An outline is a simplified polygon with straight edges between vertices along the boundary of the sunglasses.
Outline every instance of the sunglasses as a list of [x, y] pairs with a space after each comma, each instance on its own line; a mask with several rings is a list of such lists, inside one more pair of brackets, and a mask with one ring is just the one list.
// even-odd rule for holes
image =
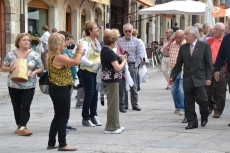
[[131, 30], [126, 30], [123, 32], [128, 33], [128, 32], [131, 33]]

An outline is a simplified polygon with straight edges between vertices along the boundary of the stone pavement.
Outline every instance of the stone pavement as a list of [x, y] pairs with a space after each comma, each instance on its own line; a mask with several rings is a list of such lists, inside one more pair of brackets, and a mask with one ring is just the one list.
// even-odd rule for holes
[[[100, 127], [83, 127], [81, 124], [81, 109], [75, 109], [74, 106], [76, 101], [74, 97], [76, 93], [75, 90], [73, 94], [70, 119], [70, 125], [76, 127], [78, 131], [70, 131], [67, 135], [67, 143], [78, 148], [77, 152], [82, 153], [223, 153], [230, 152], [230, 127], [227, 126], [230, 121], [230, 113], [229, 94], [227, 94], [227, 99], [226, 108], [223, 114], [219, 119], [215, 119], [210, 116], [208, 124], [204, 127], [199, 126], [198, 129], [189, 130], [185, 130], [186, 124], [181, 123], [183, 116], [181, 116], [174, 114], [174, 106], [170, 91], [165, 90], [166, 83], [161, 72], [159, 72], [159, 67], [155, 68], [149, 68], [149, 82], [141, 85], [141, 91], [139, 91], [139, 104], [142, 109], [140, 112], [134, 111], [130, 109], [125, 113], [120, 113], [120, 124], [125, 127], [125, 131], [120, 134], [104, 134], [103, 132], [106, 121], [106, 106], [102, 106], [98, 102], [98, 114], [103, 125]], [[35, 133], [28, 137], [21, 137], [14, 134], [13, 132], [16, 128], [14, 119], [12, 106], [9, 98], [7, 94], [6, 79], [6, 74], [2, 74], [0, 77], [0, 153], [28, 153], [33, 152], [37, 153], [54, 152], [58, 150], [46, 150], [47, 145], [49, 128], [53, 115], [53, 107], [50, 97], [41, 93], [37, 87], [31, 109], [31, 116], [27, 127]], [[199, 123], [200, 125], [200, 116], [198, 115]]]

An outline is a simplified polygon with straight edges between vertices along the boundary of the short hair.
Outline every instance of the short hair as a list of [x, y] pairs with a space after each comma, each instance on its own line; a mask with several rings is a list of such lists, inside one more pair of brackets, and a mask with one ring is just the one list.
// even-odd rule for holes
[[65, 41], [65, 39], [64, 35], [56, 32], [54, 33], [52, 33], [49, 38], [48, 41], [48, 45], [49, 43], [48, 48], [48, 53], [50, 57], [60, 54], [59, 49], [60, 45], [64, 42], [62, 41]]
[[57, 30], [58, 29], [54, 28], [52, 29], [52, 33], [57, 32]]
[[195, 23], [194, 26], [198, 27], [202, 27], [202, 24], [200, 23]]
[[22, 37], [27, 36], [29, 37], [29, 40], [31, 40], [31, 37], [29, 33], [20, 33], [16, 36], [15, 43], [15, 47], [18, 48], [19, 48], [19, 43], [22, 38]]
[[57, 32], [63, 35], [64, 35], [65, 39], [69, 38], [67, 37], [71, 38], [71, 34], [65, 31], [59, 31]]
[[84, 27], [84, 29], [86, 36], [90, 36], [90, 31], [94, 30], [93, 29], [93, 26], [97, 24], [95, 22], [87, 21], [86, 20]]
[[225, 30], [225, 24], [221, 22], [219, 22], [214, 25], [219, 25], [221, 30]]
[[137, 37], [138, 35], [138, 30], [137, 29], [133, 29], [132, 36]]
[[198, 28], [199, 33], [203, 32], [205, 30], [202, 28]]
[[197, 27], [195, 26], [190, 26], [185, 29], [189, 29], [190, 34], [194, 35], [196, 38], [199, 38], [199, 32]]
[[204, 23], [202, 27], [203, 28], [204, 28], [208, 25], [210, 24], [208, 23]]
[[173, 29], [169, 28], [170, 29], [166, 29], [172, 34], [174, 33]]
[[103, 38], [104, 44], [109, 46], [110, 45], [116, 42], [120, 36], [119, 30], [117, 29], [111, 29], [111, 30], [105, 33]]
[[43, 25], [42, 28], [44, 31], [48, 31], [49, 29], [50, 28], [46, 25]]
[[131, 26], [131, 27], [133, 31], [133, 27], [132, 24], [128, 23], [127, 23], [123, 25], [123, 31], [126, 26]]

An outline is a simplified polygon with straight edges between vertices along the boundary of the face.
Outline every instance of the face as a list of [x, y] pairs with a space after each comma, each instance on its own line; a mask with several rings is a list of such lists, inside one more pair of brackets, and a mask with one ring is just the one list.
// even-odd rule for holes
[[207, 24], [203, 29], [204, 34], [210, 33], [209, 32], [210, 26]]
[[221, 37], [223, 34], [224, 30], [221, 29], [220, 25], [215, 25], [215, 27], [213, 29], [213, 36], [216, 37]]
[[181, 33], [176, 33], [175, 38], [176, 42], [178, 43], [182, 43], [182, 42], [184, 39], [184, 35]]
[[95, 36], [95, 37], [99, 36], [99, 29], [95, 23], [93, 26], [93, 28], [91, 32], [90, 30], [90, 35]]
[[131, 25], [126, 25], [123, 30], [124, 34], [126, 39], [130, 39], [132, 35], [133, 29]]
[[65, 40], [66, 47], [70, 45], [70, 38], [68, 36]]
[[72, 38], [70, 38], [69, 43], [72, 44], [74, 39]]
[[28, 36], [23, 36], [20, 40], [18, 44], [19, 44], [19, 48], [29, 48], [30, 46], [30, 40]]
[[64, 39], [60, 45], [60, 51], [63, 51], [66, 47], [66, 41]]
[[196, 40], [195, 36], [190, 33], [190, 29], [186, 29], [184, 32], [184, 37], [186, 41], [186, 42], [191, 44], [192, 43]]
[[165, 33], [167, 38], [169, 38], [173, 35], [172, 34], [168, 29]]

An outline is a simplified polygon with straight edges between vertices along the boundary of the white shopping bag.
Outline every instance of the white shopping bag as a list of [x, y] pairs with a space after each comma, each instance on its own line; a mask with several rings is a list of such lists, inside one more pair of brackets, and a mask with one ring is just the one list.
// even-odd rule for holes
[[36, 47], [36, 52], [40, 53], [44, 53], [45, 51], [43, 47], [42, 41], [40, 41], [38, 45]]
[[148, 81], [148, 71], [146, 65], [143, 65], [142, 71], [140, 79], [141, 84], [142, 83], [147, 83]]

